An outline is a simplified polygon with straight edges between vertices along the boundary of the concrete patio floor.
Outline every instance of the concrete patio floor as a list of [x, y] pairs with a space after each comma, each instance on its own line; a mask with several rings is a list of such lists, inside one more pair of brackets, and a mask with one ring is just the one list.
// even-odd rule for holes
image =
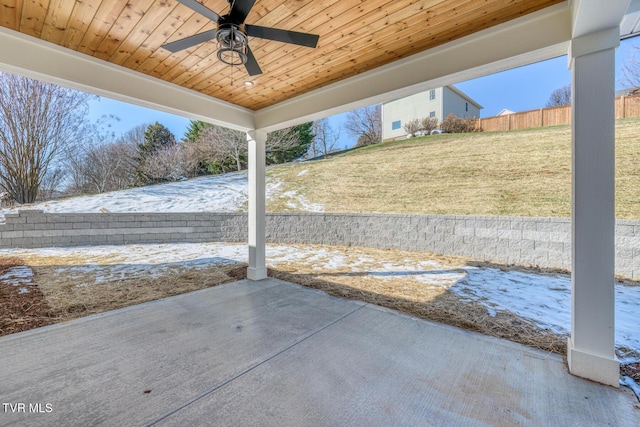
[[0, 338], [0, 426], [89, 426], [93, 425], [134, 426], [344, 426], [348, 425], [405, 426], [640, 426], [640, 406], [631, 391], [603, 386], [570, 375], [560, 356], [440, 324], [420, 320], [361, 302], [335, 298], [324, 293], [274, 279], [259, 282], [241, 281], [22, 333]]

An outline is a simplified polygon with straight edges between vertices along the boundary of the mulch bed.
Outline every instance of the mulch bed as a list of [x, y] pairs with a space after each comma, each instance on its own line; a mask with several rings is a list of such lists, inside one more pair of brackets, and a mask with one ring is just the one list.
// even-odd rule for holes
[[640, 362], [636, 362], [634, 363], [630, 363], [622, 365], [620, 369], [622, 375], [628, 376], [633, 379], [640, 386]]
[[[38, 287], [34, 285], [29, 286], [29, 293], [20, 293], [19, 287], [0, 281], [0, 336], [11, 334], [55, 323], [55, 319], [52, 315], [51, 311]], [[0, 260], [0, 274], [3, 274], [11, 268], [25, 265], [23, 261], [16, 257], [5, 257]]]

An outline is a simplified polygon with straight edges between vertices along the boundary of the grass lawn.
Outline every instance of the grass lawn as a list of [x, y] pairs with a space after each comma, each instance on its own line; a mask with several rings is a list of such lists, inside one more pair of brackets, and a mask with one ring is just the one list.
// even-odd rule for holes
[[[571, 133], [569, 125], [507, 132], [439, 135], [384, 143], [355, 150], [325, 160], [278, 166], [269, 169], [271, 175], [284, 180], [280, 194], [292, 192], [304, 195], [309, 203], [324, 205], [326, 212], [358, 212], [535, 216], [569, 217], [571, 212]], [[616, 214], [618, 218], [640, 219], [640, 142], [637, 137], [640, 126], [640, 118], [618, 120], [616, 124]], [[293, 211], [286, 196], [268, 203], [267, 209], [271, 211]]]

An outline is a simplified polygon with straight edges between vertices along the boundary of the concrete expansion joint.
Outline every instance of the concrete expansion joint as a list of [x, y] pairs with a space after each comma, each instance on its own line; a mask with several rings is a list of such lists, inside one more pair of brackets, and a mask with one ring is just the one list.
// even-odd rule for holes
[[202, 399], [234, 381], [250, 373], [256, 369], [304, 342], [318, 334], [324, 331], [360, 310], [368, 304], [362, 302], [359, 306], [320, 328], [302, 337], [290, 345], [264, 358], [241, 372], [190, 400], [148, 424], [148, 426], [152, 426], [192, 404]]

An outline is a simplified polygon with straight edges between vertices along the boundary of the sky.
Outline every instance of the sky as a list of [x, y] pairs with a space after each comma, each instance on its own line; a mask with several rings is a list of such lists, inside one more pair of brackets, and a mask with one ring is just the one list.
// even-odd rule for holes
[[[571, 74], [567, 66], [567, 57], [563, 56], [553, 59], [459, 83], [454, 85], [483, 106], [480, 117], [492, 117], [503, 109], [507, 109], [517, 112], [536, 109], [544, 107], [552, 91], [570, 83]], [[140, 124], [151, 124], [157, 121], [171, 130], [178, 140], [182, 139], [189, 125], [190, 119], [101, 97], [90, 103], [90, 121], [97, 121], [103, 116], [116, 116], [119, 120], [110, 120], [111, 127], [117, 136]], [[633, 46], [640, 46], [640, 38], [623, 40], [616, 53], [616, 90], [624, 88], [622, 65], [631, 55]], [[341, 124], [346, 120], [347, 112], [329, 118], [330, 126], [340, 133], [339, 148], [349, 148], [356, 144], [356, 138], [348, 134]]]

